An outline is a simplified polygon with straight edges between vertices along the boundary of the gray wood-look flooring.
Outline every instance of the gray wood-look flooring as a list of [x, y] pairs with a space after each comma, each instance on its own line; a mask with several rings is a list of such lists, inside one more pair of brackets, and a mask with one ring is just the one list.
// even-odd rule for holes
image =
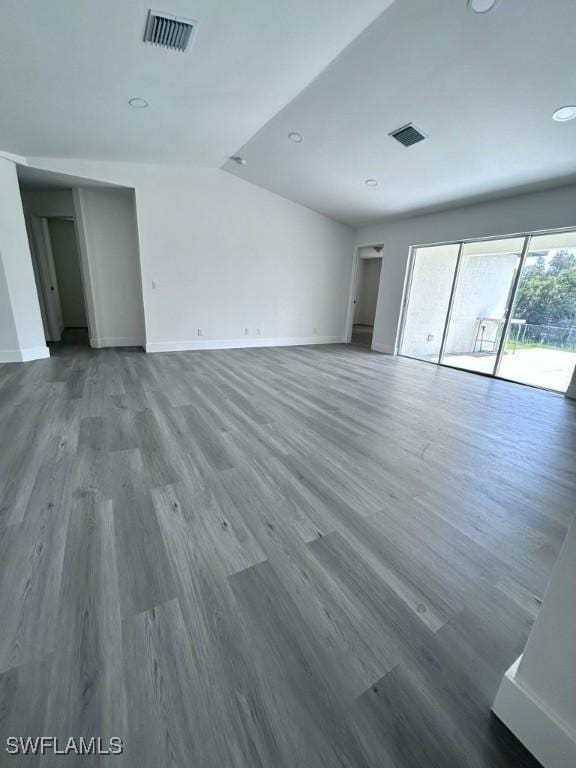
[[[501, 675], [522, 650], [574, 507], [576, 480], [576, 407], [561, 396], [344, 345], [324, 347], [220, 351], [147, 355], [135, 350], [60, 349], [50, 360], [0, 367], [1, 489], [0, 498], [0, 731], [6, 735], [119, 736], [124, 742], [123, 756], [100, 758], [103, 764], [144, 767], [239, 768], [424, 768], [533, 766], [537, 763], [489, 712]], [[99, 758], [34, 758], [34, 765], [97, 765]], [[3, 740], [1, 762], [10, 766], [27, 760], [5, 755]]]

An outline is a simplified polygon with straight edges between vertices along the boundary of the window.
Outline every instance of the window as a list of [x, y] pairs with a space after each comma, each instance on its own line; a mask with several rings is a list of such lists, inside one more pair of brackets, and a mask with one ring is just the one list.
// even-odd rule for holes
[[460, 369], [477, 372], [562, 392], [566, 391], [576, 364], [576, 231], [454, 243], [446, 245], [413, 248], [409, 292], [404, 314], [399, 354]]

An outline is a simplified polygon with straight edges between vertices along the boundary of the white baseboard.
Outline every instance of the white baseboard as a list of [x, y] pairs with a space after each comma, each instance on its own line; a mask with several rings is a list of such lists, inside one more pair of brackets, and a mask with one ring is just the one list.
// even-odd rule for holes
[[143, 347], [144, 343], [142, 339], [137, 337], [90, 337], [90, 347], [95, 348], [122, 347]]
[[521, 658], [520, 656], [504, 675], [492, 707], [494, 713], [516, 736], [522, 743], [542, 764], [546, 768], [563, 768], [576, 765], [576, 733], [571, 732], [568, 726], [557, 718], [554, 713], [539, 700], [517, 680], [516, 675]]
[[24, 362], [48, 358], [51, 356], [47, 346], [42, 347], [21, 349], [17, 350], [0, 350], [0, 363]]
[[40, 346], [40, 347], [24, 349], [21, 350], [21, 358], [23, 362], [41, 359], [45, 359], [50, 357], [50, 352], [48, 346]]
[[314, 336], [310, 337], [288, 337], [266, 338], [246, 338], [219, 340], [200, 339], [191, 341], [157, 342], [147, 342], [145, 348], [147, 353], [178, 351], [211, 350], [241, 348], [292, 346], [319, 344], [344, 343], [344, 337], [338, 336]]
[[392, 346], [373, 342], [371, 347], [373, 351], [376, 351], [384, 354], [388, 354], [393, 355], [394, 353], [394, 347]]

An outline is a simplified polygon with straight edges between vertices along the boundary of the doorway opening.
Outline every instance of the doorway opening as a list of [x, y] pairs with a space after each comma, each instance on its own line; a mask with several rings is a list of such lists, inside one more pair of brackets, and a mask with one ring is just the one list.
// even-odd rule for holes
[[451, 367], [565, 393], [576, 365], [576, 231], [564, 231], [414, 248], [400, 340], [400, 354]]
[[82, 273], [76, 223], [72, 216], [39, 217], [29, 213], [27, 219], [30, 247], [46, 339], [49, 346], [90, 346], [86, 301]]
[[357, 255], [357, 264], [354, 290], [351, 343], [357, 345], [371, 348], [372, 344], [382, 263], [382, 246], [359, 247]]
[[144, 347], [146, 339], [135, 193], [135, 189], [19, 165], [18, 173], [22, 203], [45, 336], [53, 354], [84, 352], [89, 348]]

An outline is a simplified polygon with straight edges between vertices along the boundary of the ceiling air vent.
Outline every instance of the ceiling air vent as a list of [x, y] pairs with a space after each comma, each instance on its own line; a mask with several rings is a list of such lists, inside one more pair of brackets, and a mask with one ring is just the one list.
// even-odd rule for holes
[[197, 25], [196, 21], [176, 16], [158, 11], [150, 10], [147, 21], [144, 36], [144, 42], [151, 43], [168, 49], [182, 52], [186, 50], [190, 42]]
[[413, 124], [408, 124], [394, 131], [389, 134], [404, 146], [408, 147], [420, 142], [426, 138], [420, 131], [415, 128]]

